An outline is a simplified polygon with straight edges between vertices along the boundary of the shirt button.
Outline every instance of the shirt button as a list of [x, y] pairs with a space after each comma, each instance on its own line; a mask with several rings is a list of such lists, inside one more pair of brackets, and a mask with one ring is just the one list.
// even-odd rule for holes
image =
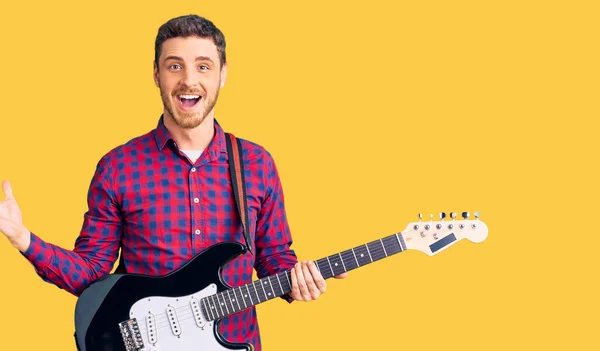
[[192, 172], [196, 172], [196, 168], [194, 166], [191, 170]]
[[195, 232], [196, 235], [198, 235], [202, 232], [198, 229], [196, 229]]
[[196, 203], [200, 202], [199, 201], [199, 199], [198, 198], [194, 198], [193, 202], [194, 201]]

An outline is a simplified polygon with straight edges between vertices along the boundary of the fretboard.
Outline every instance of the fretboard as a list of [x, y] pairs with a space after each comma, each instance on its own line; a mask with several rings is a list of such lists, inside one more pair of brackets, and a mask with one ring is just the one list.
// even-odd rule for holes
[[[215, 320], [241, 311], [255, 305], [284, 295], [291, 292], [291, 282], [290, 271], [283, 271], [276, 274], [233, 288], [205, 297], [201, 299], [201, 309], [207, 320]], [[341, 274], [406, 250], [404, 239], [400, 232], [389, 236], [315, 261], [322, 276], [327, 279]]]

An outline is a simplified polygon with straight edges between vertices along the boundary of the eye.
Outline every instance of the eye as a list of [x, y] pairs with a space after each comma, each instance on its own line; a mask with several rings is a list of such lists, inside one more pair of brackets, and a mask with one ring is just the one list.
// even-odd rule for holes
[[209, 68], [208, 66], [204, 65], [200, 65], [199, 68], [201, 70], [208, 70]]
[[168, 67], [171, 69], [179, 69], [182, 67], [178, 64], [173, 64]]

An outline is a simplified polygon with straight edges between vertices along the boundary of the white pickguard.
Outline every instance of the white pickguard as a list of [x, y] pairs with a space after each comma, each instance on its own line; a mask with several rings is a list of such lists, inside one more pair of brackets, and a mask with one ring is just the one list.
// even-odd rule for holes
[[202, 298], [216, 293], [217, 286], [213, 284], [198, 292], [187, 296], [177, 297], [147, 297], [133, 304], [130, 310], [130, 318], [137, 321], [144, 345], [143, 351], [170, 351], [174, 350], [181, 351], [231, 351], [223, 346], [216, 340], [214, 332], [214, 321], [207, 322], [203, 315], [198, 311], [196, 302]]

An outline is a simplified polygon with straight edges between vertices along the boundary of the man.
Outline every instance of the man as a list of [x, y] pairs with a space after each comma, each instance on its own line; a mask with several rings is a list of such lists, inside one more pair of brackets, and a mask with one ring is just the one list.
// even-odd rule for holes
[[[213, 114], [220, 88], [224, 86], [227, 75], [227, 66], [224, 35], [210, 21], [195, 15], [173, 18], [160, 27], [155, 41], [154, 81], [160, 91], [164, 107], [156, 129], [108, 152], [98, 163], [88, 194], [88, 210], [85, 214], [82, 229], [73, 250], [68, 250], [44, 241], [25, 227], [19, 208], [8, 180], [2, 186], [7, 200], [0, 203], [0, 230], [33, 266], [41, 278], [77, 296], [91, 283], [110, 272], [121, 250], [123, 268], [129, 273], [161, 275], [177, 269], [202, 250], [222, 241], [237, 241], [244, 243], [242, 226], [235, 205], [228, 168], [228, 159], [224, 133]], [[290, 246], [292, 241], [286, 217], [282, 188], [274, 161], [265, 148], [246, 140], [242, 141], [253, 252], [245, 254], [226, 265], [222, 273], [226, 284], [237, 286], [250, 282], [254, 268], [260, 277], [291, 269], [292, 291], [286, 300], [310, 301], [318, 298], [326, 289], [326, 283], [312, 262], [299, 262]], [[255, 309], [250, 308], [223, 320], [220, 330], [227, 342], [251, 342], [257, 351], [261, 349]]]

